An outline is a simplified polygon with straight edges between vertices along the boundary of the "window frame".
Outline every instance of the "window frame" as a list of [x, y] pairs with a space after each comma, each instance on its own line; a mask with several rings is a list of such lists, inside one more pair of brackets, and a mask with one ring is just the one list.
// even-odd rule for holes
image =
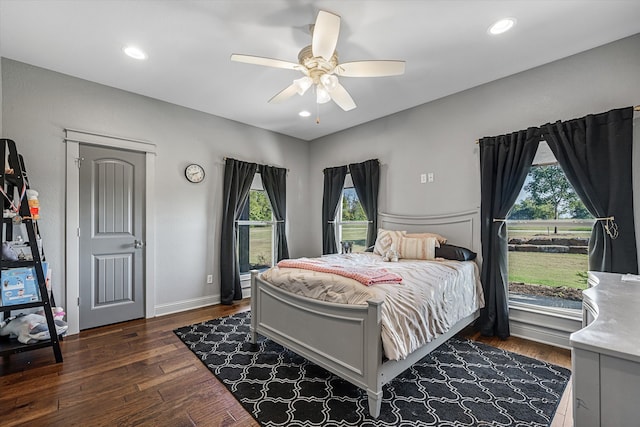
[[[262, 184], [262, 179], [260, 173], [256, 171], [248, 196], [247, 203], [250, 203], [251, 197], [251, 191], [259, 191], [264, 193], [271, 208], [271, 221], [255, 220], [237, 220], [236, 225], [238, 228], [242, 226], [271, 226], [271, 252], [270, 267], [274, 266], [276, 263], [276, 226], [277, 222], [273, 214], [273, 207], [269, 198]], [[251, 274], [250, 272], [240, 272], [241, 281], [249, 279]], [[238, 252], [240, 249], [239, 242], [236, 242]], [[237, 237], [239, 240], [239, 232]]]
[[[367, 227], [370, 222], [369, 220], [349, 221], [342, 221], [344, 191], [350, 189], [356, 190], [351, 179], [351, 175], [348, 173], [343, 186], [338, 204], [338, 208], [334, 219], [334, 223], [336, 226], [336, 230], [335, 234], [336, 240], [336, 246], [338, 249], [338, 253], [341, 253], [341, 244], [343, 231], [342, 229], [344, 224], [351, 225], [363, 225]], [[358, 197], [358, 203], [362, 204], [361, 203]], [[366, 238], [366, 231], [365, 233], [365, 240]], [[357, 191], [356, 196], [357, 198]]]
[[[510, 309], [515, 309], [533, 313], [543, 314], [573, 320], [578, 320], [582, 318], [582, 309], [576, 309], [560, 307], [550, 307], [511, 300], [510, 293], [507, 288], [507, 295], [508, 305]], [[547, 227], [562, 227], [588, 225], [592, 228], [596, 225], [597, 220], [593, 218], [588, 219], [573, 219], [529, 220], [504, 220], [506, 226], [515, 225], [529, 225]], [[546, 142], [543, 147], [541, 141], [542, 150], [539, 148], [531, 167], [537, 167], [555, 165], [559, 164], [546, 144]]]
[[[564, 348], [570, 349], [570, 334], [582, 328], [583, 315], [581, 310], [556, 307], [548, 307], [511, 300], [507, 289], [507, 297], [509, 312], [509, 325], [511, 335]], [[531, 166], [546, 166], [558, 163], [546, 141], [541, 141]], [[506, 220], [506, 226], [524, 220]], [[535, 220], [539, 221], [545, 221], [552, 227], [555, 220]], [[571, 219], [561, 220], [566, 226], [566, 221], [575, 221]], [[595, 226], [595, 220], [590, 220]]]

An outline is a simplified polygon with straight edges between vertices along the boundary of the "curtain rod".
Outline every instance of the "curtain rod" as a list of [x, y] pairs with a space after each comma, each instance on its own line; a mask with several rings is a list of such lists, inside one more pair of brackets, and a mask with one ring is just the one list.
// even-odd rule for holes
[[[359, 162], [362, 163], [373, 160], [377, 161], [380, 166], [382, 165], [379, 159], [370, 159], [363, 162]], [[349, 164], [345, 165], [341, 165], [347, 167], [347, 172], [350, 173], [350, 171]], [[325, 170], [330, 168], [332, 167], [328, 167], [323, 169], [323, 174]], [[338, 167], [342, 167], [340, 166], [335, 166]]]
[[[290, 171], [289, 168], [284, 168], [280, 166], [268, 165], [261, 165], [263, 166], [274, 167], [282, 169], [284, 169], [288, 172]], [[242, 160], [237, 159], [229, 157], [223, 157], [223, 163], [226, 162], [227, 159], [230, 159], [242, 161]], [[254, 163], [252, 162], [246, 162], [249, 163]], [[261, 164], [255, 163], [259, 165]]]
[[[640, 105], [637, 105], [633, 107], [633, 110], [636, 112], [640, 112]], [[479, 144], [479, 139], [475, 140], [475, 143], [476, 145]]]

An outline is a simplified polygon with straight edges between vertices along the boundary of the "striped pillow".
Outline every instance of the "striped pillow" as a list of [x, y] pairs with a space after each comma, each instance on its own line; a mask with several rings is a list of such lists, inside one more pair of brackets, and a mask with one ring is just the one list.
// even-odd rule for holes
[[439, 246], [437, 238], [433, 237], [416, 238], [406, 237], [403, 236], [400, 240], [399, 246], [400, 258], [407, 259], [430, 260], [435, 259], [435, 248]]
[[406, 235], [406, 231], [402, 231], [388, 230], [380, 228], [378, 232], [373, 252], [378, 255], [384, 256], [388, 250], [390, 250], [393, 244], [397, 250], [400, 240], [405, 233]]

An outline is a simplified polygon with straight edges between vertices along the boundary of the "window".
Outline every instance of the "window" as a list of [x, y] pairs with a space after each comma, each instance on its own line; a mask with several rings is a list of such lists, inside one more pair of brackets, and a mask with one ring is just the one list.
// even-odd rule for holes
[[341, 241], [351, 245], [352, 252], [362, 252], [365, 250], [368, 222], [368, 220], [361, 205], [349, 174], [346, 177], [336, 218], [337, 231], [336, 234], [338, 251], [340, 252], [342, 247]]
[[546, 143], [542, 142], [533, 165], [519, 196], [508, 217], [509, 261], [509, 294], [510, 304], [524, 304], [563, 310], [581, 310], [582, 290], [587, 288], [588, 244], [594, 220], [576, 194]]
[[265, 190], [263, 189], [260, 174], [256, 173], [250, 190], [248, 199], [242, 211], [238, 224], [238, 240], [237, 249], [241, 274], [247, 274], [253, 269], [264, 270], [274, 265], [275, 222], [273, 218], [271, 205]]

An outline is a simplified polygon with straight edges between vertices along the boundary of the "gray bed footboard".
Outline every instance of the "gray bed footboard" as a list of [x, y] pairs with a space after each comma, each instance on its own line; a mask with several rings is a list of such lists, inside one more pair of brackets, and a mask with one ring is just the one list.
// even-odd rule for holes
[[379, 373], [382, 362], [381, 327], [380, 314], [381, 300], [368, 301], [368, 305], [353, 305], [330, 303], [302, 297], [280, 289], [260, 279], [257, 271], [251, 271], [252, 296], [251, 301], [252, 316], [251, 325], [251, 338], [254, 343], [258, 333], [280, 344], [368, 392], [371, 416], [379, 416], [382, 394], [382, 383]]
[[366, 391], [368, 395], [369, 410], [372, 417], [378, 417], [380, 413], [383, 386], [470, 323], [477, 317], [477, 312], [460, 321], [446, 333], [412, 353], [404, 360], [383, 362], [380, 315], [382, 300], [370, 300], [367, 305], [354, 305], [330, 303], [299, 296], [278, 288], [261, 279], [258, 271], [251, 271], [251, 308], [252, 312], [251, 327], [251, 341], [255, 343], [259, 334], [269, 338]]

